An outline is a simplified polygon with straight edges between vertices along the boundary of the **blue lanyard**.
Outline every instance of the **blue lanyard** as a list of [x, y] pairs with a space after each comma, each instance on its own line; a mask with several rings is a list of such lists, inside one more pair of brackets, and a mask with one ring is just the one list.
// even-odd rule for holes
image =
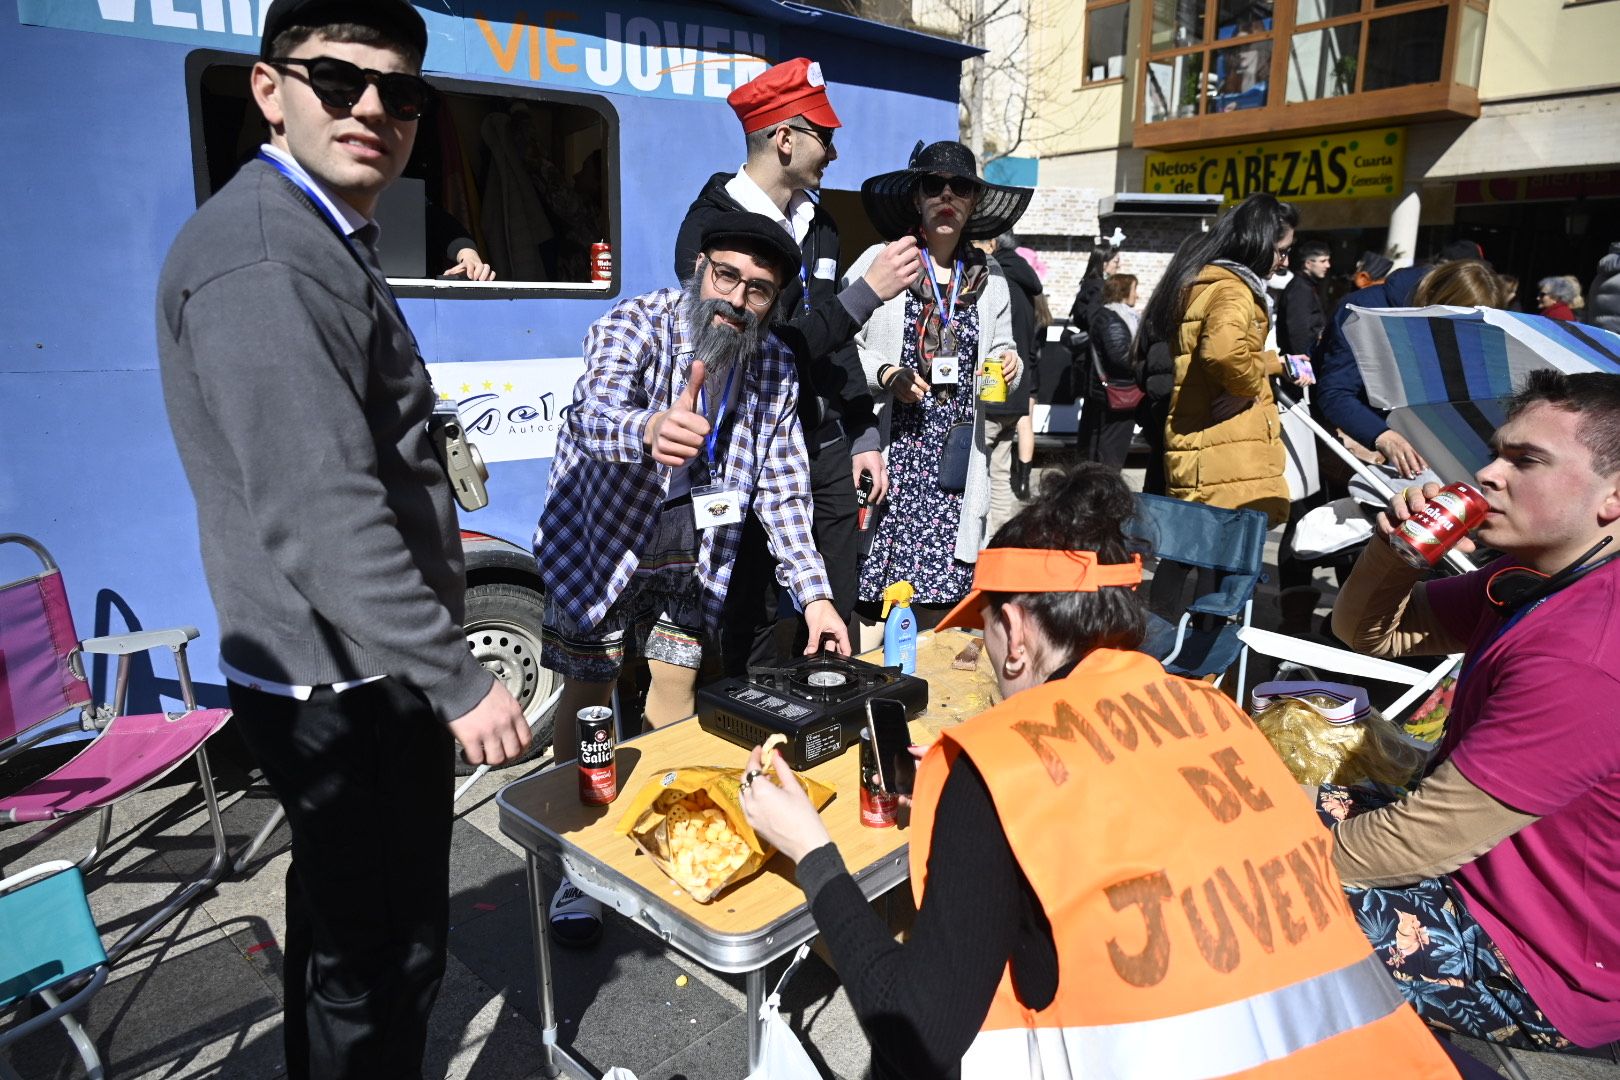
[[343, 223], [335, 216], [325, 200], [318, 195], [302, 177], [290, 169], [281, 161], [260, 149], [256, 155], [257, 159], [273, 167], [305, 194], [323, 219], [348, 243], [348, 233]]
[[931, 256], [925, 251], [923, 255], [924, 270], [933, 294], [940, 319], [942, 336], [949, 328], [959, 296], [963, 272], [963, 263], [961, 259], [955, 260], [949, 307], [944, 307], [941, 291], [934, 275]]
[[[740, 363], [733, 365], [728, 375], [722, 398], [711, 431], [705, 442], [705, 452], [711, 475], [716, 478], [716, 447], [724, 419], [729, 407], [734, 382]], [[699, 388], [699, 409], [707, 417], [706, 390]]]
[[301, 176], [291, 170], [282, 162], [261, 150], [255, 156], [274, 168], [306, 196], [321, 218], [330, 226], [378, 292], [388, 300], [396, 315], [411, 337], [413, 349], [421, 361], [420, 348], [391, 288], [387, 287], [386, 282], [379, 282], [371, 268], [355, 249], [353, 241], [342, 222], [337, 219], [326, 203]]
[[799, 275], [802, 292], [802, 309], [805, 314], [811, 313], [811, 306], [808, 271], [801, 260], [799, 267]]

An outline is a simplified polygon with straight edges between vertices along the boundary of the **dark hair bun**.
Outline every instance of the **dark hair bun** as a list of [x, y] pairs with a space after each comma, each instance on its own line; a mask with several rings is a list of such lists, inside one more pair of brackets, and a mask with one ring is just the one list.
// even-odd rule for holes
[[1038, 498], [1002, 527], [988, 546], [1059, 550], [1097, 550], [1101, 562], [1125, 562], [1129, 556], [1124, 526], [1136, 515], [1136, 500], [1117, 469], [1096, 462], [1086, 462], [1065, 473], [1046, 475]]

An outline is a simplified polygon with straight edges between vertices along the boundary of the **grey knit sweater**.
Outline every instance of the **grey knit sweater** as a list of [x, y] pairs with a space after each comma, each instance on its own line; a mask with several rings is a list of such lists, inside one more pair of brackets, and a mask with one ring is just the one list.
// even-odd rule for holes
[[170, 249], [159, 283], [157, 325], [162, 381], [170, 422], [196, 502], [204, 567], [218, 615], [223, 660], [239, 670], [283, 683], [317, 685], [387, 674], [421, 691], [443, 721], [458, 718], [481, 700], [493, 680], [471, 656], [461, 631], [464, 579], [457, 518], [448, 483], [425, 432], [434, 394], [399, 316], [305, 196], [268, 164], [254, 160], [196, 212]]

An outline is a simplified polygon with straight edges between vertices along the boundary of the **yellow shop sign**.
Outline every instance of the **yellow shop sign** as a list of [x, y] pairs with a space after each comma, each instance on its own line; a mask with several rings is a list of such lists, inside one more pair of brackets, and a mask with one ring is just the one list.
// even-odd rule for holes
[[1400, 194], [1404, 174], [1405, 128], [1384, 128], [1289, 139], [1257, 141], [1178, 152], [1147, 154], [1143, 189], [1149, 193], [1221, 194], [1230, 202], [1262, 190], [1289, 201], [1381, 197]]

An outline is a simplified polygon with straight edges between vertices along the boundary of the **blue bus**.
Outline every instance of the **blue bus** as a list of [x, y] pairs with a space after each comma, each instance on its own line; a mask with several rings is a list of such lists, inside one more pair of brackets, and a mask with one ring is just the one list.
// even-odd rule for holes
[[[778, 0], [708, 2], [419, 0], [431, 34], [424, 73], [443, 92], [444, 105], [421, 127], [411, 165], [380, 206], [384, 264], [443, 396], [453, 398], [488, 463], [491, 505], [462, 519], [468, 558], [468, 644], [537, 719], [551, 682], [538, 663], [539, 596], [530, 540], [544, 497], [561, 414], [581, 369], [580, 348], [587, 326], [620, 298], [670, 285], [674, 238], [684, 212], [709, 175], [741, 164], [744, 140], [725, 96], [776, 61], [802, 55], [819, 60], [843, 127], [823, 196], [842, 226], [845, 264], [873, 239], [856, 194], [862, 178], [903, 165], [915, 141], [956, 137], [960, 62], [977, 51], [954, 42]], [[212, 648], [218, 637], [199, 559], [194, 508], [173, 443], [159, 385], [154, 324], [156, 277], [170, 242], [189, 215], [251, 157], [265, 133], [246, 86], [268, 0], [14, 0], [0, 17], [0, 235], [6, 288], [0, 318], [0, 532], [23, 532], [46, 544], [62, 566], [82, 635], [191, 624], [203, 631], [192, 660], [204, 705], [225, 703]], [[151, 712], [179, 699], [170, 671], [137, 665], [130, 707]], [[449, 279], [446, 239], [470, 239], [499, 275], [493, 283]], [[606, 245], [612, 266], [604, 281], [592, 272], [597, 245]], [[0, 564], [0, 581], [33, 571]]]

